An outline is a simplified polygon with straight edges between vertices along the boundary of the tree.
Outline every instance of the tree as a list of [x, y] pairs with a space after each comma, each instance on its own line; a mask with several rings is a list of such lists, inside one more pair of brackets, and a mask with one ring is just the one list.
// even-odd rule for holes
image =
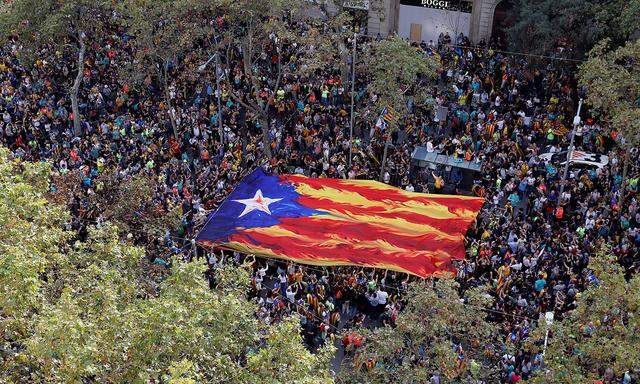
[[48, 186], [47, 180], [48, 166], [42, 163], [36, 164], [24, 163], [7, 157], [8, 151], [0, 147], [0, 199], [0, 286], [0, 354], [3, 362], [9, 356], [14, 356], [21, 340], [30, 334], [33, 323], [33, 316], [40, 311], [44, 299], [43, 282], [42, 277], [48, 276], [44, 272], [63, 259], [62, 246], [70, 235], [61, 228], [68, 216], [60, 206], [51, 205], [42, 197]]
[[620, 142], [625, 150], [625, 158], [622, 179], [621, 208], [625, 197], [626, 184], [628, 183], [627, 176], [630, 160], [629, 154], [631, 149], [640, 145], [640, 39], [636, 39], [614, 50], [610, 50], [609, 40], [605, 40], [596, 46], [589, 54], [589, 60], [581, 66], [579, 75], [580, 85], [587, 88], [587, 102], [599, 112], [608, 117], [612, 126], [621, 132], [621, 138]]
[[[293, 44], [298, 37], [295, 25], [290, 26], [292, 16], [300, 9], [300, 2], [289, 0], [267, 0], [263, 1], [241, 0], [232, 1], [228, 0], [224, 2], [226, 27], [217, 29], [217, 38], [220, 42], [218, 52], [224, 59], [221, 63], [226, 74], [224, 81], [232, 99], [246, 109], [249, 118], [257, 120], [262, 132], [263, 153], [267, 158], [271, 158], [271, 143], [270, 132], [271, 126], [270, 107], [275, 101], [277, 91], [281, 88], [283, 76], [291, 70], [287, 63], [293, 54]], [[232, 76], [235, 72], [241, 74], [240, 83], [232, 84]], [[241, 135], [246, 138], [248, 132], [244, 126]]]
[[121, 3], [120, 8], [124, 24], [128, 32], [134, 36], [132, 43], [135, 48], [133, 62], [123, 73], [124, 77], [137, 85], [153, 79], [162, 92], [166, 109], [175, 137], [178, 133], [175, 110], [173, 106], [170, 87], [174, 70], [179, 66], [180, 59], [197, 48], [197, 44], [207, 35], [207, 31], [209, 27], [207, 15], [212, 14], [212, 9], [218, 4], [214, 1], [194, 0], [126, 0]]
[[[589, 266], [595, 278], [577, 300], [576, 308], [565, 316], [562, 321], [556, 321], [549, 326], [550, 336], [544, 360], [545, 366], [530, 382], [535, 383], [548, 383], [573, 384], [594, 382], [603, 379], [608, 369], [619, 380], [626, 372], [637, 368], [640, 357], [640, 320], [637, 314], [640, 301], [640, 275], [633, 275], [630, 279], [626, 278], [624, 269], [616, 261], [614, 256], [605, 249], [591, 258]], [[545, 326], [540, 326], [534, 336], [542, 344]]]
[[[437, 71], [441, 65], [435, 57], [425, 54], [420, 50], [412, 47], [398, 36], [393, 36], [385, 40], [375, 43], [369, 53], [368, 62], [369, 73], [371, 77], [371, 81], [368, 86], [368, 92], [377, 96], [375, 108], [378, 112], [377, 117], [383, 109], [391, 110], [397, 116], [404, 116], [408, 111], [408, 103], [411, 97], [416, 105], [423, 103], [427, 96], [425, 82], [436, 77]], [[398, 125], [392, 121], [383, 133], [386, 137], [380, 175], [382, 181], [385, 169], [388, 147], [391, 141], [391, 135]]]
[[[98, 222], [108, 221], [115, 225], [123, 234], [131, 232], [147, 236], [163, 236], [167, 230], [175, 230], [179, 224], [182, 212], [179, 204], [173, 204], [169, 201], [164, 205], [157, 201], [156, 196], [157, 183], [150, 175], [139, 174], [134, 177], [130, 175], [122, 175], [107, 167], [98, 176], [95, 180], [95, 187], [92, 194], [87, 195], [90, 209], [83, 217], [87, 219], [85, 227]], [[45, 196], [49, 201], [62, 205], [67, 205], [72, 200], [74, 195], [83, 193], [81, 171], [72, 171], [64, 174], [53, 173], [51, 177], [52, 190]]]
[[179, 205], [165, 208], [159, 203], [154, 203], [156, 184], [155, 180], [147, 175], [128, 176], [123, 178], [112, 170], [108, 169], [96, 179], [96, 192], [90, 196], [90, 205], [95, 207], [99, 210], [98, 214], [103, 220], [111, 222], [122, 232], [129, 232], [133, 231], [147, 235], [163, 236], [166, 230], [176, 229], [180, 221], [181, 209]]
[[640, 25], [637, 16], [640, 5], [640, 0], [618, 0], [610, 1], [588, 0], [514, 0], [514, 8], [517, 12], [513, 25], [508, 30], [509, 40], [513, 49], [533, 53], [548, 53], [553, 49], [560, 38], [565, 38], [575, 50], [575, 54], [581, 57], [593, 47], [595, 43], [606, 37], [613, 39], [616, 45], [620, 45], [640, 29]]
[[112, 2], [106, 0], [15, 0], [11, 2], [5, 2], [5, 10], [0, 16], [0, 33], [4, 36], [15, 35], [24, 46], [34, 55], [44, 47], [54, 47], [60, 51], [71, 52], [77, 57], [75, 79], [69, 91], [72, 107], [75, 135], [80, 135], [82, 131], [78, 97], [79, 91], [84, 75], [86, 49], [88, 45], [100, 38], [100, 26], [111, 17]]
[[266, 382], [322, 383], [331, 381], [328, 368], [331, 346], [314, 355], [304, 348], [294, 319], [268, 326], [255, 318], [256, 304], [248, 301], [245, 295], [249, 282], [248, 273], [243, 269], [228, 267], [218, 273], [231, 275], [234, 281], [212, 291], [203, 277], [205, 266], [198, 262], [188, 263], [178, 259], [172, 259], [165, 279], [157, 281], [147, 275], [146, 260], [142, 249], [120, 239], [117, 228], [107, 223], [99, 229], [91, 228], [86, 242], [73, 241], [73, 234], [63, 230], [62, 225], [68, 214], [61, 208], [43, 198], [48, 188], [49, 172], [47, 164], [30, 164], [8, 159], [6, 150], [0, 149], [0, 253], [0, 321], [2, 341], [0, 352], [0, 382], [95, 383], [141, 383], [165, 381], [174, 383], [217, 382], [239, 383]]
[[[311, 75], [318, 70], [339, 67], [342, 80], [344, 84], [349, 84], [351, 75], [349, 64], [351, 60], [351, 49], [344, 43], [348, 40], [353, 38], [354, 32], [347, 28], [352, 19], [350, 15], [342, 10], [341, 5], [337, 5], [329, 8], [323, 1], [321, 8], [323, 18], [308, 18], [306, 21], [310, 28], [306, 33], [301, 36], [301, 46], [303, 51], [298, 60], [302, 74]], [[349, 41], [353, 44], [353, 40]]]
[[[339, 382], [348, 383], [358, 382], [377, 383], [419, 383], [429, 382], [431, 375], [437, 374], [451, 382], [465, 382], [470, 379], [496, 379], [491, 358], [487, 358], [488, 352], [493, 355], [497, 352], [490, 349], [497, 335], [497, 327], [485, 320], [486, 314], [483, 310], [491, 305], [491, 297], [478, 287], [469, 291], [463, 299], [458, 294], [459, 285], [450, 277], [434, 280], [426, 280], [414, 283], [410, 286], [405, 307], [399, 315], [396, 327], [384, 326], [372, 330], [362, 329], [356, 331], [364, 336], [363, 346], [357, 350], [353, 359], [347, 359], [339, 373]], [[369, 369], [364, 365], [367, 361], [374, 362]]]

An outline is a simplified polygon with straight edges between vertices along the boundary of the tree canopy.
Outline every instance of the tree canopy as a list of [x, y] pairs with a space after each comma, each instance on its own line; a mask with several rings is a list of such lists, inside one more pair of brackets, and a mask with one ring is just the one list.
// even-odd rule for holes
[[[604, 250], [591, 258], [589, 266], [592, 271], [591, 285], [578, 297], [576, 308], [561, 321], [555, 321], [550, 327], [550, 337], [544, 360], [546, 367], [530, 382], [535, 383], [562, 383], [571, 384], [586, 383], [609, 376], [622, 377], [626, 372], [637, 368], [637, 363], [640, 358], [640, 321], [638, 315], [640, 299], [640, 276], [635, 275], [628, 279], [623, 268], [616, 262], [615, 257]], [[541, 325], [537, 331], [538, 338], [543, 339], [545, 327]]]
[[[211, 15], [217, 2], [213, 1], [190, 0], [167, 1], [163, 0], [125, 0], [118, 5], [122, 16], [119, 20], [133, 37], [132, 42], [134, 49], [133, 62], [124, 68], [121, 75], [134, 84], [150, 83], [153, 79], [163, 93], [165, 105], [164, 111], [171, 123], [174, 134], [178, 137], [178, 130], [170, 87], [172, 83], [174, 73], [184, 58], [197, 49], [198, 44], [207, 36], [210, 28], [204, 15]], [[181, 72], [186, 72], [185, 67], [180, 67]]]
[[102, 25], [111, 18], [114, 3], [106, 0], [14, 0], [5, 5], [5, 12], [0, 13], [0, 35], [3, 39], [9, 37], [16, 37], [18, 45], [23, 47], [22, 52], [36, 57], [40, 48], [47, 46], [53, 46], [62, 52], [72, 51], [77, 58], [75, 79], [69, 90], [73, 113], [74, 133], [80, 135], [82, 130], [78, 96], [84, 73], [86, 47], [98, 38]]
[[497, 335], [497, 327], [487, 321], [484, 309], [491, 305], [491, 301], [481, 288], [471, 289], [463, 298], [458, 293], [459, 285], [451, 278], [442, 278], [437, 280], [426, 280], [414, 283], [410, 286], [405, 307], [398, 316], [396, 326], [385, 326], [373, 329], [359, 329], [355, 331], [364, 336], [363, 346], [352, 359], [347, 359], [340, 371], [339, 382], [348, 383], [358, 382], [377, 383], [406, 383], [429, 382], [431, 376], [435, 374], [454, 382], [470, 379], [491, 379], [495, 373], [493, 357], [496, 351], [486, 350], [484, 346], [490, 346]]
[[[404, 40], [395, 34], [388, 39], [377, 42], [368, 53], [367, 62], [367, 67], [371, 80], [368, 85], [369, 93], [374, 94], [376, 117], [386, 108], [389, 113], [395, 116], [406, 115], [408, 108], [410, 99], [417, 105], [423, 103], [427, 96], [428, 92], [425, 82], [436, 77], [441, 64], [436, 57], [430, 56], [411, 46]], [[389, 133], [396, 128], [392, 120], [386, 134], [386, 139], [380, 175], [380, 180], [383, 179], [390, 137]]]
[[605, 1], [593, 0], [514, 0], [514, 9], [517, 13], [514, 18], [514, 22], [508, 31], [512, 48], [531, 53], [547, 53], [555, 47], [559, 39], [565, 38], [574, 49], [575, 56], [583, 56], [598, 42], [606, 37], [612, 38], [616, 45], [620, 45], [640, 30], [640, 23], [637, 16], [640, 9], [640, 0], [628, 0]]
[[436, 57], [427, 55], [421, 51], [411, 46], [404, 40], [397, 36], [393, 36], [388, 39], [377, 42], [369, 52], [368, 65], [371, 81], [368, 86], [369, 92], [378, 96], [377, 111], [381, 110], [386, 106], [390, 107], [400, 114], [406, 113], [408, 109], [407, 105], [410, 96], [418, 103], [425, 97], [427, 90], [420, 86], [427, 81], [435, 77], [441, 65]]
[[255, 316], [256, 305], [245, 297], [249, 280], [246, 271], [231, 266], [219, 273], [232, 275], [234, 283], [212, 291], [203, 277], [205, 265], [173, 259], [165, 279], [156, 280], [147, 273], [149, 266], [142, 249], [120, 239], [117, 228], [107, 223], [99, 228], [91, 228], [87, 241], [79, 241], [62, 227], [68, 214], [60, 207], [45, 199], [50, 177], [47, 163], [31, 164], [8, 158], [6, 150], [0, 149], [0, 249], [3, 256], [0, 263], [0, 329], [2, 340], [0, 355], [0, 382], [99, 383], [143, 383], [162, 380], [175, 383], [208, 382], [248, 383], [252, 382], [293, 383], [323, 383], [332, 381], [328, 365], [332, 349], [328, 347], [313, 355], [302, 344], [296, 319], [292, 318], [271, 326], [261, 323]]
[[597, 45], [589, 54], [589, 60], [582, 65], [580, 71], [580, 84], [586, 88], [587, 94], [587, 102], [593, 106], [598, 112], [609, 118], [613, 126], [621, 132], [625, 142], [632, 146], [640, 145], [640, 39], [636, 39], [614, 50], [610, 50], [610, 42], [606, 40]]

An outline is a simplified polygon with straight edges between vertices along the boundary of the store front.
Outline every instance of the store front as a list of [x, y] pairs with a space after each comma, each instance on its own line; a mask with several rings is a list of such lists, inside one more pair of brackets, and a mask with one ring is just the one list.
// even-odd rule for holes
[[465, 0], [400, 0], [398, 16], [398, 34], [403, 37], [416, 42], [432, 42], [437, 43], [440, 34], [448, 34], [453, 42], [460, 33], [469, 36], [471, 25], [473, 2]]
[[[493, 33], [503, 33], [510, 23], [510, 19], [517, 10], [511, 8], [512, 1], [508, 0], [370, 0], [368, 28], [368, 34], [374, 36], [378, 34], [383, 37], [396, 33], [408, 39], [415, 41], [436, 42], [440, 33], [449, 33], [451, 40], [455, 41], [455, 34], [463, 33], [472, 43], [476, 44], [482, 40], [488, 42]], [[497, 24], [497, 30], [492, 29]]]

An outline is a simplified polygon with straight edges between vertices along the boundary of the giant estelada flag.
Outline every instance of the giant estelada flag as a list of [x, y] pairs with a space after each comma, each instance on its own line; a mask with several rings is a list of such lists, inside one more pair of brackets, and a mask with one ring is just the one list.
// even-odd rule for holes
[[452, 260], [464, 259], [465, 251], [463, 240], [465, 232], [474, 220], [484, 201], [480, 198], [460, 196], [432, 195], [408, 192], [376, 181], [311, 178], [299, 175], [269, 175], [259, 168], [242, 180], [211, 216], [195, 240], [201, 245], [240, 251], [266, 257], [284, 259], [307, 264], [328, 266], [345, 265], [367, 266], [404, 272], [424, 277], [453, 271]]

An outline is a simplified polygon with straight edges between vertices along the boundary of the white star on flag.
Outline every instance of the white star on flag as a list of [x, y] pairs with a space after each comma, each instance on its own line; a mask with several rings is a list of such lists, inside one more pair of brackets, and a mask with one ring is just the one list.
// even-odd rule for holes
[[269, 207], [270, 204], [283, 200], [281, 198], [275, 199], [264, 197], [261, 190], [259, 188], [252, 199], [248, 199], [232, 200], [245, 205], [245, 207], [241, 214], [237, 217], [241, 217], [255, 210], [261, 211], [266, 213], [270, 215], [271, 213]]

